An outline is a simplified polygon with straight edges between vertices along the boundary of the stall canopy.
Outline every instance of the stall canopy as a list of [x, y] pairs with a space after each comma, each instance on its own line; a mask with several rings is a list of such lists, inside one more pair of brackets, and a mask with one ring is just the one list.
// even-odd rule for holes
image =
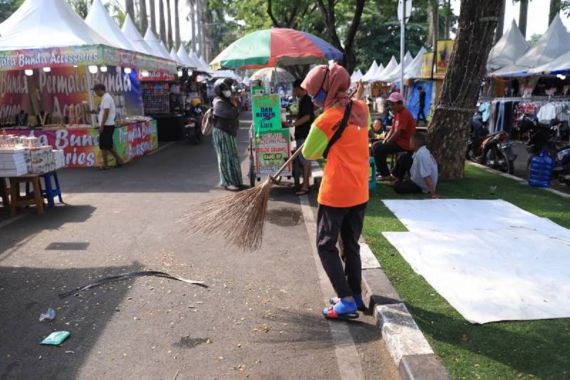
[[500, 77], [529, 76], [528, 71], [532, 69], [546, 64], [556, 59], [570, 50], [570, 35], [563, 24], [559, 15], [557, 15], [546, 32], [538, 41], [535, 45], [531, 48], [513, 64], [505, 67], [491, 74], [491, 76]]
[[172, 60], [176, 62], [180, 66], [185, 66], [185, 65], [178, 56], [175, 49], [174, 50], [174, 46], [171, 50], [169, 55]]
[[154, 55], [152, 49], [147, 43], [139, 32], [136, 26], [132, 20], [129, 15], [127, 15], [124, 22], [121, 30], [127, 38], [131, 43], [133, 47], [137, 52], [145, 54]]
[[372, 76], [369, 81], [372, 82], [378, 82], [387, 74], [391, 72], [397, 67], [398, 67], [398, 63], [395, 57], [393, 56], [392, 55], [391, 59], [384, 69], [380, 72], [378, 72]]
[[487, 64], [487, 70], [491, 72], [507, 66], [512, 65], [527, 52], [530, 46], [520, 31], [515, 21], [513, 20], [508, 30], [491, 50], [489, 56]]
[[111, 16], [101, 2], [101, 0], [94, 0], [91, 6], [85, 21], [92, 29], [100, 31], [106, 39], [118, 47], [125, 50], [136, 51], [129, 40], [126, 37], [121, 30], [119, 26]]
[[[384, 74], [380, 76], [380, 81], [388, 83], [397, 82], [401, 79], [401, 73], [402, 63], [398, 64], [393, 70]], [[408, 66], [414, 59], [409, 51], [405, 53], [403, 64], [405, 70]]]
[[361, 81], [368, 82], [377, 71], [379, 66], [378, 65], [375, 59], [373, 62], [366, 73], [364, 75]]
[[354, 71], [351, 77], [351, 82], [354, 83], [359, 81], [362, 80], [363, 76], [362, 72], [359, 70], [355, 70], [357, 71]]
[[570, 52], [567, 53], [548, 63], [529, 70], [529, 75], [545, 75], [570, 74]]
[[213, 72], [211, 68], [210, 68], [208, 64], [204, 59], [203, 57], [199, 57], [198, 60], [200, 63], [204, 71], [204, 72], [208, 73], [212, 73]]
[[240, 77], [231, 70], [217, 70], [213, 72], [212, 77], [212, 78], [217, 79], [229, 78], [237, 81], [241, 81], [241, 77]]
[[175, 65], [171, 61], [167, 61], [125, 50], [118, 44], [103, 37], [82, 20], [64, 0], [26, 0], [5, 22], [0, 25], [0, 70], [36, 69], [43, 67], [63, 67], [75, 65], [112, 65], [124, 67], [135, 67], [152, 70], [175, 70]]
[[405, 70], [404, 77], [406, 79], [412, 79], [419, 78], [420, 76], [422, 66], [423, 62], [423, 56], [426, 52], [426, 49], [422, 47], [413, 60], [406, 68]]
[[199, 67], [198, 63], [193, 60], [188, 54], [186, 51], [183, 46], [180, 46], [177, 53], [177, 57], [178, 57], [183, 66], [194, 69], [198, 69]]
[[163, 58], [167, 59], [171, 59], [169, 54], [165, 47], [160, 43], [162, 42], [156, 35], [152, 30], [150, 26], [149, 26], [144, 37], [144, 40], [151, 49], [153, 55]]

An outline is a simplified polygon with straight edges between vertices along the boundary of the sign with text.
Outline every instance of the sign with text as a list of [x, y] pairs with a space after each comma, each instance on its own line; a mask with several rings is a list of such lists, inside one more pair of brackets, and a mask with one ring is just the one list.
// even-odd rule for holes
[[[289, 130], [285, 129], [277, 132], [269, 132], [261, 133], [257, 136], [255, 141], [256, 161], [256, 173], [259, 175], [273, 175], [284, 164], [289, 157], [290, 153], [289, 134]], [[291, 165], [281, 174], [287, 176], [291, 176]]]
[[257, 95], [252, 97], [252, 108], [254, 124], [256, 133], [262, 133], [268, 131], [279, 131], [282, 129], [281, 120], [281, 110], [280, 97], [277, 95]]

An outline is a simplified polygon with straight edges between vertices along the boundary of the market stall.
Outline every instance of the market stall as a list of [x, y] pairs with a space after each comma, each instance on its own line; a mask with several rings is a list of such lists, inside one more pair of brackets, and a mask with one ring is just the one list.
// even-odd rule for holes
[[[26, 0], [18, 10], [0, 26], [3, 44], [0, 48], [0, 122], [5, 128], [3, 134], [37, 137], [41, 143], [63, 150], [66, 167], [90, 167], [98, 165], [98, 129], [94, 128], [95, 120], [90, 111], [97, 108], [97, 100], [90, 90], [95, 83], [103, 83], [114, 98], [117, 108], [117, 129], [114, 137], [117, 148], [126, 161], [142, 155], [157, 148], [156, 126], [151, 119], [142, 117], [144, 113], [137, 70], [165, 72], [176, 72], [175, 64], [170, 60], [131, 50], [132, 45], [104, 9], [99, 0], [94, 1], [86, 22], [79, 17], [64, 0]], [[89, 24], [106, 33], [105, 38], [96, 32]]]

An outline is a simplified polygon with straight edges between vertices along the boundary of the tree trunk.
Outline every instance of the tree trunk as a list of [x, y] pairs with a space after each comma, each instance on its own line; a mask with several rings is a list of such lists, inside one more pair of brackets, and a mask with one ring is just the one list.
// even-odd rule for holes
[[453, 179], [463, 178], [466, 149], [466, 143], [469, 131], [468, 126], [472, 118], [478, 98], [482, 79], [484, 75], [489, 52], [491, 48], [497, 23], [497, 15], [500, 9], [500, 2], [496, 0], [462, 0], [459, 21], [459, 28], [450, 62], [443, 85], [442, 93], [428, 128], [431, 150], [439, 164], [442, 178]]
[[179, 14], [179, 0], [174, 0], [174, 8], [175, 28], [175, 48], [177, 49], [180, 47], [181, 43], [180, 23]]
[[155, 0], [150, 0], [150, 9], [151, 27], [152, 31], [156, 34], [157, 33], [156, 22], [156, 7]]
[[211, 13], [209, 7], [208, 0], [201, 0], [201, 8], [202, 38], [201, 43], [203, 43], [202, 56], [206, 61], [210, 61], [211, 43], [211, 17], [210, 19]]
[[160, 37], [161, 39], [165, 45], [167, 44], [166, 23], [165, 17], [164, 0], [159, 0], [159, 17]]
[[173, 22], [172, 17], [171, 0], [166, 0], [167, 8], [167, 12], [168, 32], [167, 34], [168, 38], [168, 42], [167, 46], [169, 50], [173, 45]]
[[435, 51], [437, 45], [437, 41], [439, 37], [439, 5], [438, 0], [429, 0], [429, 4], [428, 9], [429, 16], [428, 33], [430, 37], [430, 41], [432, 46]]
[[134, 22], [136, 22], [134, 6], [134, 0], [126, 0], [125, 2], [126, 12]]
[[519, 24], [519, 28], [525, 38], [526, 38], [527, 25], [528, 9], [528, 4], [529, 0], [520, 0]]
[[559, 13], [561, 9], [561, 0], [550, 0], [550, 6], [549, 21], [549, 25]]
[[148, 28], [148, 17], [146, 4], [146, 0], [141, 0], [140, 3], [140, 20], [141, 24], [140, 24], [142, 32], [145, 33]]
[[498, 15], [498, 20], [495, 34], [494, 43], [495, 44], [498, 42], [503, 35], [504, 25], [505, 19], [506, 1], [508, 0], [500, 0], [500, 7]]
[[196, 41], [197, 37], [196, 18], [196, 7], [195, 0], [189, 0], [190, 9], [191, 27], [191, 47], [192, 51], [196, 52]]
[[450, 40], [451, 24], [451, 16], [452, 16], [450, 0], [445, 0], [445, 24], [444, 39], [448, 40], [449, 38]]

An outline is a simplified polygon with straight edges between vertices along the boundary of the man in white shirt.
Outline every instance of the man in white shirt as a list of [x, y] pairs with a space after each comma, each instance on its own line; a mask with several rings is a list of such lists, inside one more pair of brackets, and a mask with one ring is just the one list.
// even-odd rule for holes
[[108, 153], [111, 153], [115, 159], [117, 167], [122, 166], [123, 162], [114, 149], [113, 142], [113, 137], [115, 129], [116, 106], [112, 97], [106, 90], [105, 86], [102, 84], [96, 84], [93, 88], [93, 90], [97, 96], [101, 98], [101, 101], [99, 109], [98, 120], [100, 131], [99, 142], [99, 146], [102, 152], [103, 162], [102, 170], [108, 169]]
[[[402, 194], [425, 193], [430, 194], [432, 198], [440, 198], [436, 191], [438, 180], [438, 165], [431, 153], [426, 146], [427, 140], [425, 134], [417, 133], [410, 139], [410, 145], [414, 152], [413, 156], [406, 154], [400, 157], [394, 172], [402, 175], [396, 175], [398, 179], [394, 186], [394, 190], [398, 193]], [[410, 174], [410, 179], [403, 178], [408, 169]]]

